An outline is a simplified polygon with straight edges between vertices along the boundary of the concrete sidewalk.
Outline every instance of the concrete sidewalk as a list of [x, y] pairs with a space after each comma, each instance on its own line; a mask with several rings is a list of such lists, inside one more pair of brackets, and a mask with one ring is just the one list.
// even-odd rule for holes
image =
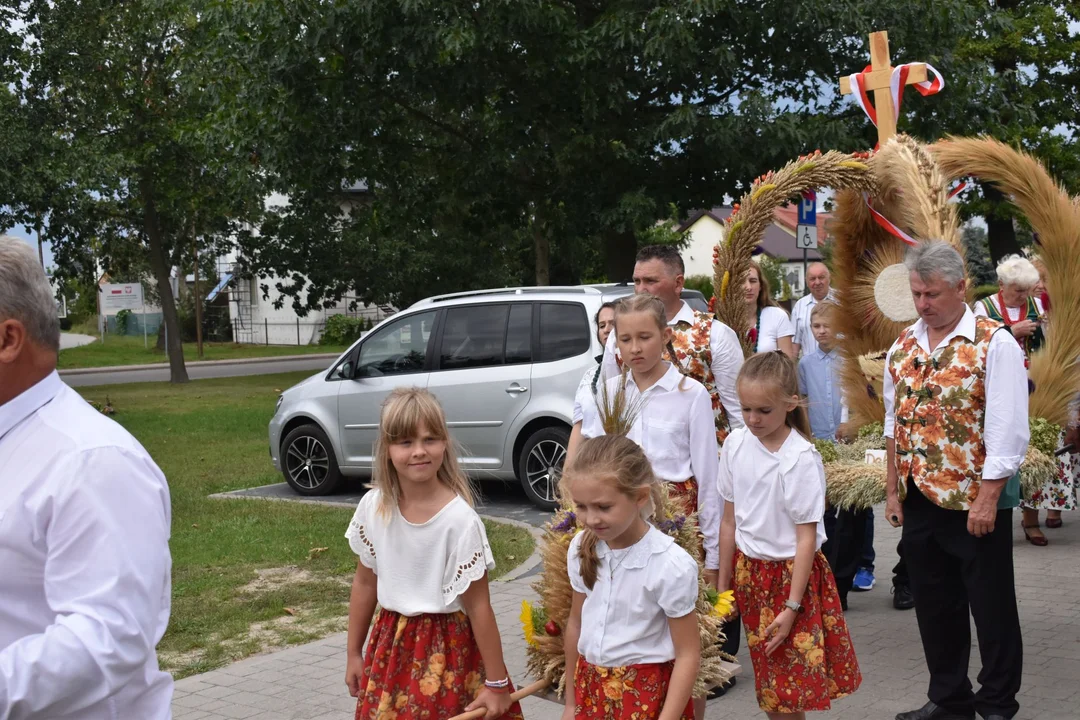
[[[306, 360], [332, 360], [338, 358], [342, 353], [313, 353], [307, 354], [273, 356], [218, 360], [197, 360], [185, 361], [185, 366], [189, 368], [243, 365]], [[61, 376], [72, 376], [123, 372], [130, 371], [168, 369], [170, 365], [166, 362], [162, 363], [63, 369], [58, 371]]]
[[[1015, 560], [1020, 613], [1025, 639], [1024, 677], [1019, 720], [1070, 720], [1080, 716], [1080, 574], [1080, 514], [1065, 513], [1065, 528], [1046, 531], [1052, 545], [1039, 549], [1025, 542], [1015, 517]], [[352, 718], [356, 705], [344, 686], [345, 634], [338, 634], [316, 642], [267, 655], [250, 658], [218, 670], [177, 681], [173, 710], [175, 720], [223, 720], [229, 718], [259, 718], [263, 720], [346, 720]], [[923, 705], [928, 679], [914, 612], [893, 610], [888, 588], [899, 532], [887, 526], [878, 512], [876, 538], [878, 586], [869, 593], [852, 593], [847, 617], [864, 677], [862, 688], [854, 695], [837, 702], [828, 717], [856, 720], [879, 718], [891, 720], [896, 713]], [[530, 586], [533, 576], [492, 584], [492, 601], [501, 630], [508, 667], [517, 684], [524, 685], [525, 647], [519, 620], [521, 599], [536, 600]], [[707, 720], [731, 720], [764, 716], [756, 705], [751, 667], [744, 647], [740, 655], [744, 673], [737, 686], [722, 698], [708, 702]], [[561, 706], [545, 699], [530, 698], [522, 703], [528, 720], [560, 720]], [[979, 666], [977, 650], [973, 650], [971, 677], [976, 678]]]

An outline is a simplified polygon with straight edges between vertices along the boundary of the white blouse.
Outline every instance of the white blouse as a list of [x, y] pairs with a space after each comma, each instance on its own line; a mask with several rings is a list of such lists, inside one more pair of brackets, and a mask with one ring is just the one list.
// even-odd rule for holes
[[380, 491], [373, 488], [363, 496], [345, 535], [361, 563], [377, 574], [377, 598], [381, 607], [405, 616], [452, 613], [463, 609], [460, 598], [470, 585], [496, 567], [483, 524], [476, 512], [461, 497], [456, 497], [425, 523], [417, 524], [407, 521], [396, 507], [386, 519], [378, 511]]
[[[627, 437], [642, 447], [656, 476], [663, 481], [682, 482], [694, 476], [698, 489], [698, 520], [704, 539], [706, 569], [719, 568], [719, 543], [720, 503], [715, 491], [718, 468], [719, 447], [716, 440], [714, 417], [709, 393], [701, 383], [682, 374], [676, 366], [668, 364], [668, 371], [653, 385], [641, 393], [630, 372], [625, 377], [627, 402], [641, 407], [638, 416]], [[583, 436], [593, 437], [605, 434], [594, 402], [593, 410], [586, 416], [590, 423], [588, 427], [583, 423]], [[614, 397], [623, 378], [619, 376], [606, 381], [608, 397]], [[601, 402], [599, 393], [595, 403]]]
[[795, 336], [795, 329], [787, 313], [781, 307], [767, 306], [761, 309], [760, 324], [757, 345], [757, 352], [770, 352], [778, 349], [778, 338]]
[[651, 526], [642, 539], [627, 549], [611, 550], [603, 540], [595, 545], [599, 561], [596, 583], [590, 591], [581, 576], [581, 565], [578, 555], [583, 533], [578, 533], [568, 547], [567, 566], [570, 583], [574, 590], [586, 596], [582, 609], [578, 651], [592, 666], [617, 667], [635, 664], [660, 663], [674, 660], [675, 652], [667, 619], [684, 617], [694, 611], [698, 595], [698, 567], [696, 561], [669, 536]]
[[[581, 422], [584, 431], [584, 415], [587, 408], [595, 409], [595, 395], [593, 392], [593, 380], [597, 375], [599, 364], [598, 367], [592, 368], [585, 372], [576, 390], [572, 417], [572, 425]], [[597, 379], [597, 388], [599, 391], [599, 384], [602, 380], [602, 378]]]
[[719, 493], [724, 500], [734, 504], [736, 523], [736, 544], [743, 553], [754, 559], [774, 561], [795, 558], [797, 545], [795, 524], [817, 523], [816, 544], [818, 550], [826, 540], [823, 519], [825, 504], [825, 476], [821, 458], [814, 446], [793, 429], [777, 453], [770, 452], [748, 429], [737, 429], [730, 434], [721, 451]]

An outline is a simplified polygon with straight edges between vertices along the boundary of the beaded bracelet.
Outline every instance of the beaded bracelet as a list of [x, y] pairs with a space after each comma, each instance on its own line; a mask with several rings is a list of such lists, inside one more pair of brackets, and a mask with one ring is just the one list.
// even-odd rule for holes
[[508, 675], [506, 678], [497, 681], [485, 680], [485, 688], [498, 692], [508, 692], [510, 683]]

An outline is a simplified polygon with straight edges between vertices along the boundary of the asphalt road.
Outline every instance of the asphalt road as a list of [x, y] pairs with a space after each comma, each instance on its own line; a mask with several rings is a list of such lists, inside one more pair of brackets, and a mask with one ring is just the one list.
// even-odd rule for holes
[[[322, 358], [305, 359], [273, 361], [241, 364], [188, 365], [187, 369], [190, 380], [228, 377], [273, 374], [300, 371], [315, 372], [328, 369], [333, 360]], [[157, 368], [140, 370], [120, 370], [113, 372], [93, 373], [70, 375], [61, 372], [62, 379], [70, 386], [74, 387], [147, 382], [167, 382], [169, 378], [169, 368]]]

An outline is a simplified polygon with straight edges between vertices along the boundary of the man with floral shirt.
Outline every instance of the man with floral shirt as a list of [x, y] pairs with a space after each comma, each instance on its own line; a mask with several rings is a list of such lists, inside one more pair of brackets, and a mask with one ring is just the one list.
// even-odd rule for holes
[[[957, 720], [974, 718], [976, 712], [987, 720], [1005, 720], [1017, 714], [1023, 652], [1014, 585], [1011, 516], [1020, 496], [1016, 475], [1029, 444], [1027, 379], [1022, 351], [1001, 323], [975, 315], [965, 303], [967, 285], [962, 257], [951, 245], [940, 241], [926, 241], [911, 249], [906, 259], [914, 302], [920, 319], [902, 333], [889, 351], [883, 389], [887, 446], [887, 518], [893, 526], [903, 526], [902, 542], [930, 677], [927, 705], [917, 710], [898, 714], [896, 720]], [[971, 644], [969, 612], [976, 624], [982, 663], [979, 691], [974, 694], [967, 674]], [[898, 491], [900, 477], [905, 481], [906, 496], [901, 504]]]

